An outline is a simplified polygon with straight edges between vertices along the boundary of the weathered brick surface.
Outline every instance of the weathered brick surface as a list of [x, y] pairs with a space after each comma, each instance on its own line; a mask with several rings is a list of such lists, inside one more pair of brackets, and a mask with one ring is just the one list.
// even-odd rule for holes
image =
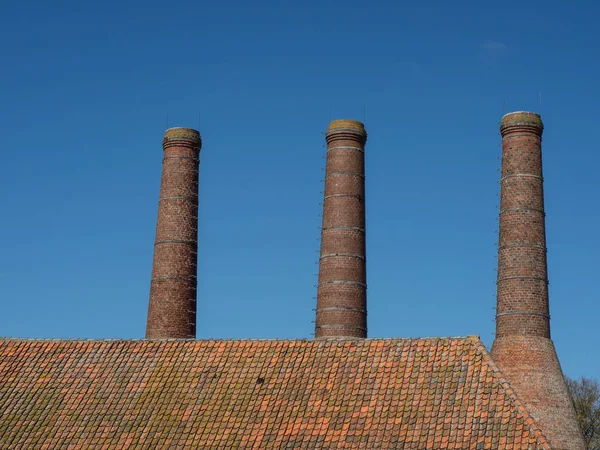
[[176, 338], [195, 338], [196, 334], [197, 242], [198, 222], [198, 192], [199, 156], [201, 141], [199, 133], [195, 130], [184, 128], [173, 128], [166, 131], [163, 141], [164, 154], [153, 265], [146, 335], [147, 339]]
[[343, 305], [343, 308], [360, 309], [365, 309], [364, 294], [364, 289], [361, 285], [343, 284], [325, 284], [320, 286], [319, 293], [319, 308], [334, 308]]
[[336, 120], [331, 123], [326, 134], [327, 146], [327, 157], [321, 241], [321, 250], [319, 274], [315, 337], [367, 337], [366, 300], [365, 206], [364, 187], [364, 149], [367, 137], [363, 123], [349, 120]]
[[[323, 238], [321, 246], [321, 257], [334, 254], [340, 249], [344, 249], [347, 253], [355, 255], [365, 255], [365, 233], [363, 230], [350, 228], [342, 229], [339, 228], [335, 229], [323, 229], [322, 234]], [[334, 234], [336, 239], [329, 239], [327, 234]]]
[[507, 114], [502, 120], [500, 129], [502, 136], [502, 160], [497, 292], [496, 337], [491, 352], [492, 356], [549, 440], [554, 449], [583, 450], [584, 445], [550, 334], [544, 202], [541, 145], [543, 125], [539, 115], [525, 112]]
[[552, 340], [544, 337], [534, 336], [522, 336], [514, 335], [495, 340], [491, 351], [492, 357], [500, 368], [519, 398], [524, 404], [550, 442], [552, 449], [561, 450], [583, 450], [585, 446], [572, 404], [566, 386], [562, 371]]
[[497, 291], [497, 338], [515, 334], [542, 336], [550, 339], [546, 254], [545, 219], [543, 193], [541, 145], [541, 138], [543, 127], [541, 120], [538, 115], [518, 113], [519, 114], [505, 116], [501, 126], [502, 140], [502, 158], [499, 245]]
[[363, 284], [366, 284], [366, 277], [364, 259], [354, 256], [338, 256], [334, 257], [327, 257], [320, 260], [320, 271], [323, 279], [336, 280], [342, 279], [345, 277]]

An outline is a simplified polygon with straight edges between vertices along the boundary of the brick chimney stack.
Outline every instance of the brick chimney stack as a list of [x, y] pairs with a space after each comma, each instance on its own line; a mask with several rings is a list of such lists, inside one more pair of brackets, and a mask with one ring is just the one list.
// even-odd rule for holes
[[350, 120], [336, 120], [331, 122], [326, 133], [327, 155], [318, 284], [315, 338], [330, 338], [367, 337], [366, 283], [365, 202], [364, 150], [367, 136], [364, 126], [361, 122]]
[[514, 112], [503, 116], [500, 129], [502, 137], [502, 156], [497, 290], [496, 335], [491, 351], [491, 355], [541, 428], [554, 449], [584, 450], [584, 443], [554, 346], [550, 336], [550, 323], [549, 308], [541, 145], [543, 126], [540, 115], [528, 112]]
[[196, 315], [198, 203], [199, 155], [202, 142], [198, 131], [187, 128], [171, 128], [166, 131], [163, 140], [164, 153], [152, 274], [146, 333], [146, 339], [196, 338]]

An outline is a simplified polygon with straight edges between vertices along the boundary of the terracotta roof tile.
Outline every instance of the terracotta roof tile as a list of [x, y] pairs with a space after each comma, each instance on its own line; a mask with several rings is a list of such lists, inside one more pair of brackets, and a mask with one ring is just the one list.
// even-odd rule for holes
[[549, 449], [549, 445], [496, 367], [482, 343], [476, 337], [462, 338], [333, 340], [77, 341], [0, 339], [0, 449], [53, 449], [57, 448], [96, 449], [274, 449], [376, 449]]

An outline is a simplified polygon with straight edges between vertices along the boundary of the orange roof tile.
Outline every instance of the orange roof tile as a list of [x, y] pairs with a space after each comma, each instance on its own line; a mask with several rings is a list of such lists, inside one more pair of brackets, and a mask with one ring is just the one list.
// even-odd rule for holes
[[365, 449], [468, 449], [550, 449], [546, 440], [514, 394], [478, 338], [323, 340], [178, 340], [156, 341], [30, 340], [0, 339], [0, 449], [66, 448], [81, 449], [260, 449]]

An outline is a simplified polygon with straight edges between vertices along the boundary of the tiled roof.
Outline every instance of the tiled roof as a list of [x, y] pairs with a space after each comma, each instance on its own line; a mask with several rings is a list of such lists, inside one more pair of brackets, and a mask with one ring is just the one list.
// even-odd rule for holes
[[0, 449], [417, 449], [549, 449], [549, 445], [491, 360], [483, 344], [475, 337], [459, 338], [331, 340], [186, 340], [156, 341], [30, 340], [0, 339]]

